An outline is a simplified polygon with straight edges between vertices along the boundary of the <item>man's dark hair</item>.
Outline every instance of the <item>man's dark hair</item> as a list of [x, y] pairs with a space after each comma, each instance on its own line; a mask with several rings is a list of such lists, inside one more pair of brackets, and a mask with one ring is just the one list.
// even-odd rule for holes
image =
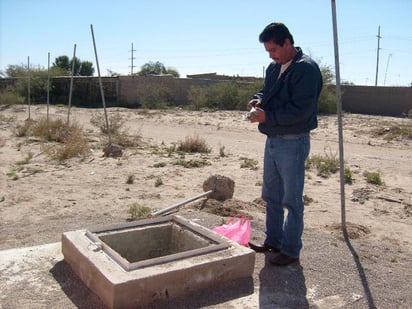
[[288, 28], [282, 23], [272, 23], [268, 25], [267, 25], [259, 36], [259, 41], [262, 43], [272, 41], [281, 46], [283, 46], [284, 42], [288, 38], [293, 46], [294, 42], [292, 34], [290, 33]]

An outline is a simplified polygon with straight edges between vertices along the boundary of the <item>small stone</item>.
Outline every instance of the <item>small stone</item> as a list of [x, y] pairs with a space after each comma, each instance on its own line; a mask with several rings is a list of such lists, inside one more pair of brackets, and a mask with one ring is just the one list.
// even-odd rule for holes
[[109, 144], [105, 146], [103, 150], [105, 158], [106, 157], [111, 157], [115, 158], [123, 156], [122, 155], [123, 148], [121, 146], [114, 144]]

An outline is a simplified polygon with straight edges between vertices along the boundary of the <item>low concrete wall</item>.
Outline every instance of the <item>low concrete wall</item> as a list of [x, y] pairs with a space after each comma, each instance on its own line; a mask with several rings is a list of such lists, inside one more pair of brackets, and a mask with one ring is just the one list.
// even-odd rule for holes
[[358, 86], [346, 85], [342, 87], [342, 107], [345, 112], [374, 115], [395, 116], [403, 116], [408, 114], [408, 112], [412, 111], [412, 87], [385, 87], [363, 86]]

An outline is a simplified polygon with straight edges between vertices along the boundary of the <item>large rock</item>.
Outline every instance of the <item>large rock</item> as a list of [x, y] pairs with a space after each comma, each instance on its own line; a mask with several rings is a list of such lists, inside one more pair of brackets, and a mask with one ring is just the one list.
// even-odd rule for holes
[[211, 175], [203, 184], [203, 190], [206, 192], [210, 190], [214, 191], [208, 195], [208, 198], [215, 199], [219, 201], [224, 201], [233, 197], [235, 182], [231, 179], [225, 176], [217, 175]]

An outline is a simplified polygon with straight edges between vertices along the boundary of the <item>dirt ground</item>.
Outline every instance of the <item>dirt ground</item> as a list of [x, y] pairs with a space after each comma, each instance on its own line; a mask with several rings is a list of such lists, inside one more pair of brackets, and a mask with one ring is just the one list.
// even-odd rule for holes
[[[122, 118], [124, 134], [139, 139], [137, 146], [125, 148], [120, 158], [103, 157], [103, 148], [108, 139], [90, 120], [103, 113], [102, 109], [71, 109], [71, 121], [80, 125], [89, 142], [90, 152], [86, 157], [77, 157], [60, 162], [52, 160], [45, 149], [46, 142], [33, 136], [17, 137], [16, 127], [28, 117], [28, 106], [0, 106], [0, 308], [104, 308], [99, 299], [85, 287], [62, 258], [58, 245], [62, 232], [121, 223], [131, 219], [130, 206], [138, 204], [158, 210], [202, 193], [202, 184], [211, 175], [224, 175], [235, 181], [234, 197], [224, 202], [204, 199], [187, 204], [179, 209], [179, 214], [210, 228], [220, 224], [237, 211], [247, 213], [252, 219], [252, 238], [258, 242], [264, 238], [264, 207], [260, 200], [264, 137], [257, 132], [256, 125], [242, 120], [242, 111], [191, 112], [178, 109], [165, 111], [109, 109], [109, 114]], [[277, 269], [266, 263], [268, 256], [257, 254], [254, 277], [240, 282], [234, 282], [154, 304], [153, 308], [410, 308], [412, 304], [412, 150], [412, 139], [399, 136], [391, 140], [386, 139], [396, 126], [412, 126], [412, 119], [345, 114], [343, 118], [345, 166], [352, 172], [353, 183], [345, 185], [345, 215], [348, 231], [348, 238], [341, 233], [342, 205], [338, 172], [322, 178], [314, 168], [308, 168], [305, 187], [305, 218], [304, 245], [300, 265]], [[319, 116], [319, 128], [311, 133], [311, 155], [339, 158], [337, 116]], [[198, 137], [205, 140], [211, 151], [206, 154], [183, 154], [173, 150], [186, 137]], [[36, 120], [46, 117], [46, 105], [30, 106], [31, 119]], [[50, 119], [67, 119], [67, 108], [50, 106]], [[383, 182], [382, 186], [366, 182], [365, 172], [377, 172]], [[206, 162], [202, 167], [185, 167], [176, 162]], [[254, 161], [253, 165], [242, 167], [242, 163]]]

